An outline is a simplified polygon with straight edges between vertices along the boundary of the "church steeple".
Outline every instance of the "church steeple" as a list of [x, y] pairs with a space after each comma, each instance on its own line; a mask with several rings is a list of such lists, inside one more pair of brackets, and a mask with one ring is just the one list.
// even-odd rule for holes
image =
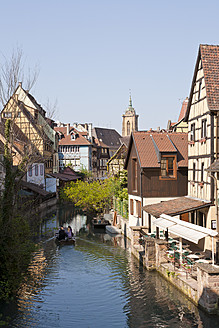
[[138, 131], [138, 114], [137, 116], [135, 110], [132, 106], [131, 90], [130, 92], [129, 101], [129, 105], [124, 115], [123, 116], [122, 132], [122, 136], [128, 136], [132, 133], [130, 132]]
[[129, 108], [132, 108], [132, 101], [131, 97], [131, 93], [130, 91], [129, 102]]

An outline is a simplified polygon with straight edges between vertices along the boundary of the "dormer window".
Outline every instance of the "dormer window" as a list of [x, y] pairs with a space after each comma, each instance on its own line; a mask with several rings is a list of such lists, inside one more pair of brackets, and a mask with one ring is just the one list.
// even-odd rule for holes
[[161, 160], [161, 173], [160, 178], [163, 179], [176, 179], [177, 175], [176, 164], [176, 155], [162, 155]]

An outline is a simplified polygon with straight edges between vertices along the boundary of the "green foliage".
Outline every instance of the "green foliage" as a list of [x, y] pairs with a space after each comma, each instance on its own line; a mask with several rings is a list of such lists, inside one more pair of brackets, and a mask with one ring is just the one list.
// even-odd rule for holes
[[82, 168], [79, 173], [81, 176], [83, 181], [84, 180], [91, 180], [92, 178], [92, 172], [87, 170], [86, 168]]
[[17, 189], [18, 184], [16, 178], [20, 177], [22, 167], [14, 171], [12, 168], [12, 154], [9, 147], [10, 137], [10, 120], [7, 120], [5, 126], [5, 135], [6, 139], [4, 155], [5, 174], [5, 188], [1, 199], [0, 208], [0, 261], [1, 265], [0, 276], [0, 299], [7, 299], [14, 296], [22, 280], [23, 274], [26, 270], [28, 266], [34, 246], [32, 242], [31, 243], [30, 228], [28, 222], [23, 216], [18, 215], [16, 203]]
[[30, 231], [29, 226], [27, 222], [24, 218], [17, 216], [9, 217], [7, 224], [0, 224], [0, 250], [1, 248], [0, 257], [1, 268], [0, 277], [0, 298], [7, 299], [15, 294], [19, 285], [22, 280], [22, 275], [26, 270], [28, 266], [31, 256], [32, 252], [34, 249], [34, 244], [30, 240]]
[[81, 181], [73, 182], [63, 188], [60, 195], [63, 200], [69, 201], [73, 202], [75, 206], [84, 210], [92, 213], [94, 212], [99, 213], [103, 212], [109, 208], [111, 204], [113, 197], [117, 198], [124, 202], [123, 206], [127, 207], [128, 202], [127, 181], [127, 172], [122, 170], [117, 177], [111, 178], [106, 179], [102, 181]]
[[73, 202], [75, 206], [89, 212], [103, 212], [103, 210], [109, 206], [112, 194], [112, 179], [107, 179], [101, 182], [99, 181], [87, 182], [89, 181], [79, 181], [71, 183], [61, 191], [61, 198], [65, 200], [69, 200]]
[[114, 178], [114, 193], [115, 197], [120, 199], [121, 200], [128, 200], [127, 180], [127, 171], [125, 170], [119, 172], [117, 177]]

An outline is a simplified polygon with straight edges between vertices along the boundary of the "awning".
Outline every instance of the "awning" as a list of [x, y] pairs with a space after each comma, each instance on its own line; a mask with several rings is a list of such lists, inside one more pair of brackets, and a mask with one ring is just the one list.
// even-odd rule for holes
[[168, 214], [166, 215], [174, 216], [193, 211], [199, 209], [211, 206], [212, 204], [210, 201], [202, 200], [194, 198], [187, 196], [183, 196], [185, 197], [181, 197], [167, 201], [164, 201], [159, 203], [143, 206], [143, 210], [157, 218], [163, 213]]
[[198, 244], [199, 240], [208, 236], [215, 237], [218, 233], [214, 230], [208, 229], [191, 223], [180, 220], [164, 214], [162, 214], [160, 218], [153, 220], [153, 224], [161, 228], [166, 229], [168, 228], [168, 231], [178, 236], [194, 243]]
[[159, 219], [156, 219], [153, 223], [160, 228], [165, 229], [170, 228], [171, 226], [175, 225], [175, 222], [172, 222], [168, 220], [166, 220], [162, 218], [157, 218]]
[[206, 170], [208, 172], [219, 172], [219, 160], [218, 159], [214, 161]]

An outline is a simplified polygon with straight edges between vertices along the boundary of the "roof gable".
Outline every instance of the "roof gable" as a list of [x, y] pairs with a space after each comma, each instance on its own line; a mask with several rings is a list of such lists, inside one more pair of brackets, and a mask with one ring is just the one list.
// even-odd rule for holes
[[192, 101], [194, 88], [195, 87], [196, 79], [199, 67], [199, 63], [201, 62], [203, 69], [204, 78], [205, 82], [207, 103], [209, 110], [214, 111], [219, 111], [219, 45], [206, 45], [200, 44], [196, 64], [193, 77], [190, 93], [188, 105], [185, 117], [185, 120], [188, 120], [188, 118]]
[[121, 144], [120, 141], [121, 135], [114, 129], [103, 128], [95, 127], [92, 132], [94, 137], [97, 139], [98, 139], [106, 145], [110, 147], [111, 148], [119, 148], [120, 144]]
[[148, 132], [143, 131], [139, 132], [134, 132], [131, 136], [130, 145], [129, 143], [128, 153], [125, 164], [125, 168], [127, 168], [129, 158], [132, 146], [134, 145], [139, 159], [139, 163], [142, 168], [156, 168], [160, 167], [160, 159], [162, 154], [166, 154], [168, 153], [173, 154], [177, 154], [177, 162], [179, 167], [187, 167], [188, 165], [187, 137], [187, 133], [180, 133], [154, 132]]
[[[82, 132], [80, 132], [73, 127], [70, 127], [68, 136], [67, 133], [67, 128], [66, 126], [64, 127], [54, 127], [54, 129], [59, 135], [63, 136], [63, 138], [59, 140], [59, 145], [86, 145], [88, 146], [92, 144], [84, 137], [84, 133]], [[72, 134], [77, 135], [77, 138], [73, 139], [72, 138], [71, 136]]]

